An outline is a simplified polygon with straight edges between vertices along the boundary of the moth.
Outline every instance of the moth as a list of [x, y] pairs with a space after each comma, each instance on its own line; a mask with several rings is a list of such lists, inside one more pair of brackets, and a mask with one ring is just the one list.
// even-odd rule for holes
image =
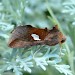
[[60, 30], [59, 30], [57, 25], [56, 25], [51, 29], [50, 30], [46, 28], [42, 29], [34, 27], [33, 27], [30, 25], [27, 25], [23, 26], [19, 26], [14, 29], [9, 40], [9, 44], [8, 42], [9, 47], [14, 48], [22, 48], [34, 46], [39, 45], [44, 45], [55, 46], [55, 45], [64, 43], [66, 39], [65, 37]]

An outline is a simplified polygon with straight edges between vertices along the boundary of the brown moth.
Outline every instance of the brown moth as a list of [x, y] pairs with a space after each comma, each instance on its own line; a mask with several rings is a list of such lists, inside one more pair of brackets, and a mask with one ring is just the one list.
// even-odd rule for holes
[[43, 29], [33, 27], [30, 25], [27, 25], [23, 26], [19, 26], [13, 30], [13, 31], [9, 40], [9, 45], [8, 43], [9, 47], [14, 48], [21, 48], [33, 46], [38, 45], [46, 45], [53, 46], [60, 43], [60, 44], [65, 42], [66, 38], [65, 37], [62, 33], [63, 32], [59, 32], [61, 31], [59, 30], [57, 25], [55, 25], [52, 29], [48, 30], [47, 28]]

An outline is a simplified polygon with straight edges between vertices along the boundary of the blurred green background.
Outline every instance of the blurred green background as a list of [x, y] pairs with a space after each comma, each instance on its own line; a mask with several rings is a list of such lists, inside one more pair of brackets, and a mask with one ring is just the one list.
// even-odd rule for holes
[[[75, 1], [73, 0], [0, 0], [0, 71], [2, 74], [3, 75], [14, 75], [14, 73], [13, 74], [12, 69], [8, 71], [7, 70], [5, 65], [4, 67], [5, 63], [3, 60], [6, 56], [9, 57], [11, 56], [8, 54], [12, 52], [12, 48], [9, 48], [8, 46], [8, 42], [9, 38], [11, 35], [12, 30], [16, 27], [22, 25], [29, 25], [27, 24], [34, 26], [34, 27], [43, 28], [48, 27], [46, 28], [50, 29], [55, 25], [57, 24], [59, 27], [60, 31], [62, 31], [66, 37], [66, 41], [65, 44], [62, 45], [66, 51], [64, 54], [64, 56], [60, 58], [62, 59], [61, 64], [65, 64], [70, 66], [70, 70], [72, 71], [73, 75], [75, 75]], [[28, 71], [26, 71], [21, 72], [25, 75], [64, 75], [63, 73], [62, 73], [58, 71], [52, 66], [51, 65], [50, 63], [46, 68], [46, 71], [45, 71], [40, 68], [33, 67], [31, 73], [26, 72]], [[15, 75], [21, 75], [20, 73], [16, 73]], [[72, 74], [65, 74], [65, 75], [71, 75]], [[54, 46], [54, 50], [56, 47], [58, 46]], [[69, 72], [68, 69], [67, 72]]]

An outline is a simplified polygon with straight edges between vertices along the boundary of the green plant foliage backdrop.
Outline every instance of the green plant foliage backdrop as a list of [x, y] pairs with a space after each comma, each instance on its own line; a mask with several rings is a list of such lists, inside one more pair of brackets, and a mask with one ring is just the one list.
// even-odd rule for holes
[[[0, 75], [75, 75], [75, 0], [0, 0]], [[60, 46], [60, 45], [53, 46], [39, 45], [28, 48], [12, 48], [8, 47], [8, 41], [11, 35], [11, 33], [15, 27], [20, 26], [27, 25], [31, 25], [38, 28], [43, 28], [48, 27], [46, 28], [50, 29], [57, 24], [60, 30], [66, 37], [66, 42]]]

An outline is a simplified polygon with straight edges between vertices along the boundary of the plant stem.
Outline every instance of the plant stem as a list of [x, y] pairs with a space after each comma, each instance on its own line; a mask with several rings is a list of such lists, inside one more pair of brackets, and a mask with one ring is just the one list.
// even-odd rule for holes
[[[57, 24], [61, 32], [63, 33], [62, 27], [61, 26], [59, 22], [53, 12], [48, 4], [48, 0], [47, 3], [47, 8], [51, 16], [50, 18], [53, 19], [55, 24]], [[74, 56], [71, 57], [71, 53], [69, 48], [67, 44], [68, 43], [64, 43], [64, 45], [67, 51], [68, 55], [68, 59], [73, 75], [74, 73], [74, 68], [73, 59], [70, 59]], [[73, 54], [72, 53], [72, 55], [73, 55]], [[71, 61], [72, 61], [72, 62], [71, 63]]]
[[57, 19], [55, 15], [54, 16], [53, 12], [47, 2], [47, 8], [51, 16], [52, 17], [48, 16], [55, 21], [53, 21], [55, 25], [56, 23], [61, 31], [62, 33], [63, 31], [60, 24]]

